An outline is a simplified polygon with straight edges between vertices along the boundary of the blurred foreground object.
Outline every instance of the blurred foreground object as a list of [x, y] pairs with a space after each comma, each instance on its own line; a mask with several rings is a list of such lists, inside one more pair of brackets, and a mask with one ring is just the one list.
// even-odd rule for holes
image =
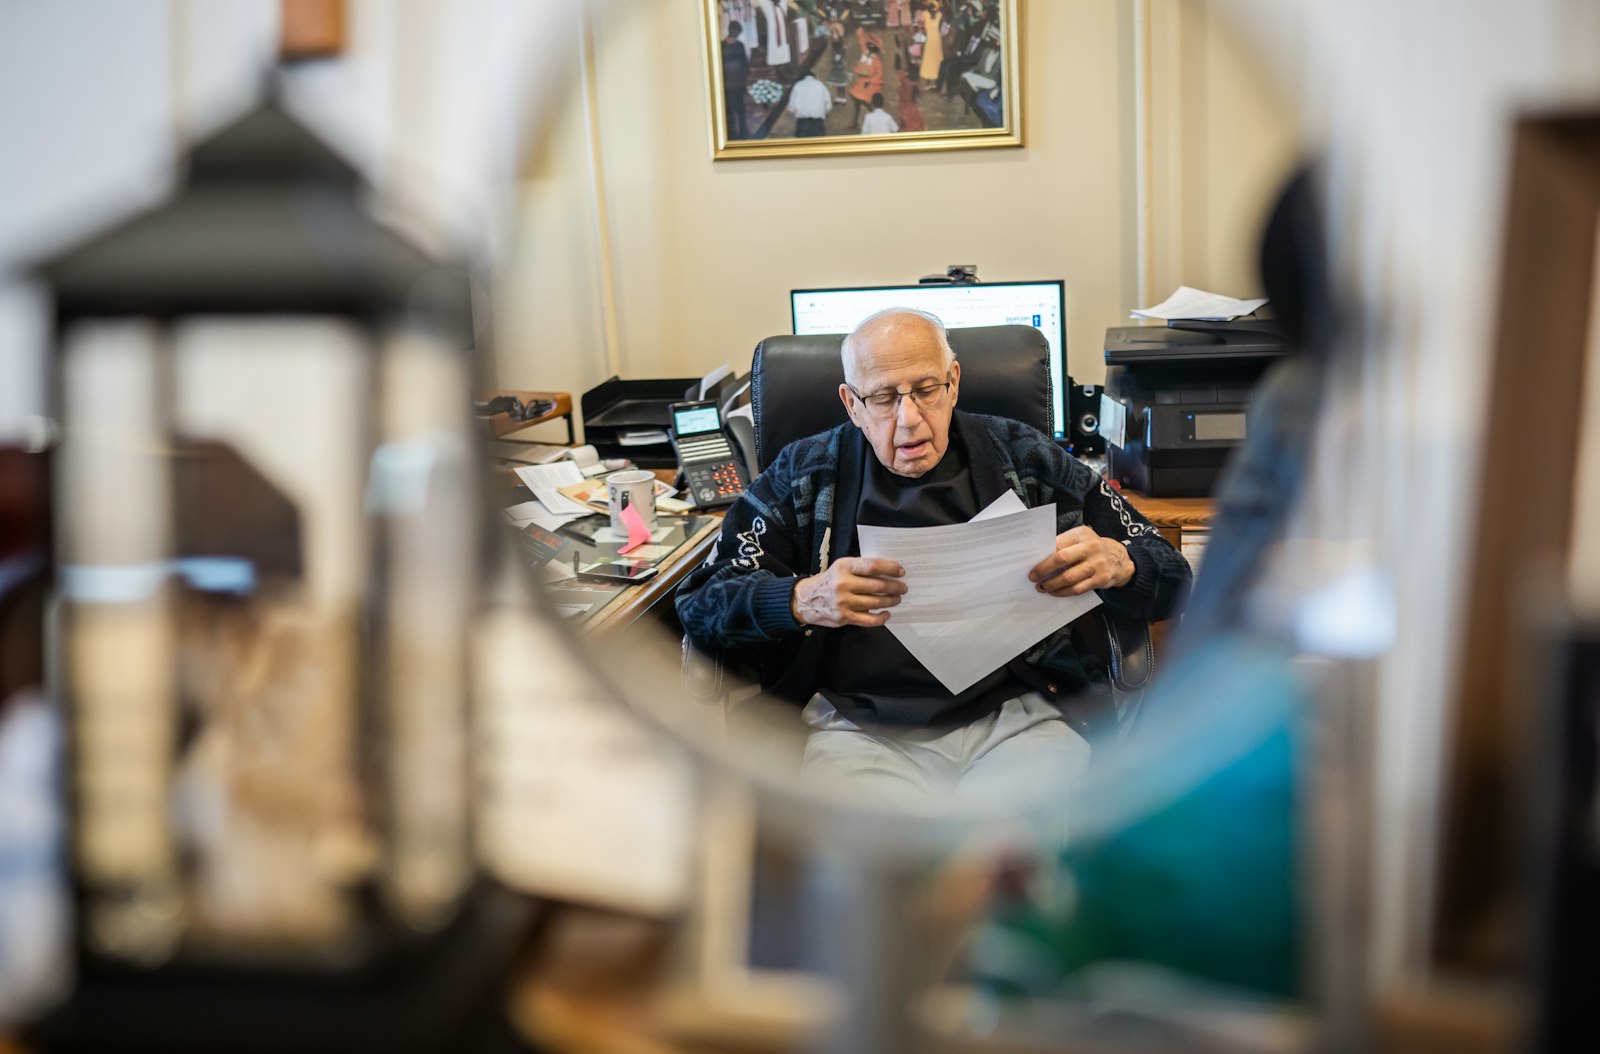
[[471, 845], [466, 645], [483, 575], [469, 405], [473, 333], [470, 284], [464, 269], [442, 265], [369, 216], [355, 170], [270, 102], [194, 146], [185, 181], [169, 201], [46, 263], [40, 273], [55, 297], [54, 410], [63, 437], [55, 459], [54, 675], [66, 729], [69, 844], [79, 976], [74, 1001], [32, 1035], [40, 1048], [283, 1049], [475, 1049], [508, 959], [523, 935], [526, 908], [477, 884]]
[[1600, 1025], [1590, 1003], [1600, 921], [1600, 734], [1600, 618], [1562, 618], [1547, 628], [1543, 651], [1555, 667], [1538, 715], [1540, 725], [1534, 744], [1538, 763], [1533, 789], [1533, 841], [1537, 867], [1534, 967], [1538, 986], [1534, 1004], [1532, 1049], [1543, 1051], [1591, 1050], [1600, 1045]]

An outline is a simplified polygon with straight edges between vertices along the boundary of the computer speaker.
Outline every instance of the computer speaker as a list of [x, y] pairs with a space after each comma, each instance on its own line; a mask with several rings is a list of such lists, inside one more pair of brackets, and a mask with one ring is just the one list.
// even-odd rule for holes
[[1084, 385], [1070, 384], [1068, 389], [1067, 426], [1063, 431], [1070, 452], [1077, 456], [1096, 456], [1105, 454], [1105, 440], [1098, 433], [1101, 396], [1104, 390], [1102, 385]]

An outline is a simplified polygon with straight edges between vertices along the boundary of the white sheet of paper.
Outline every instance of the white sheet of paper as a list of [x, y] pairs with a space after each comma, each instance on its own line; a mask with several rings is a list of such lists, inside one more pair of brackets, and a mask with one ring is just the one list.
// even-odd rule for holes
[[544, 488], [554, 489], [564, 485], [582, 482], [584, 478], [577, 464], [570, 461], [559, 461], [548, 465], [530, 465], [520, 466], [515, 469], [516, 474], [529, 489]]
[[1025, 510], [1019, 497], [1009, 491], [966, 524], [924, 528], [858, 527], [863, 555], [891, 558], [905, 566], [908, 592], [892, 613], [886, 628], [951, 692], [961, 692], [1056, 630], [1102, 603], [1096, 593], [1063, 599], [1038, 592], [1026, 573], [1054, 549], [1055, 515], [1051, 506]]
[[528, 442], [502, 440], [494, 442], [490, 452], [501, 459], [528, 464], [547, 464], [568, 456], [569, 448], [557, 445]]
[[698, 391], [698, 399], [702, 400], [706, 399], [708, 390], [724, 378], [732, 373], [731, 363], [723, 363], [710, 371], [701, 378]]
[[533, 489], [535, 496], [552, 514], [563, 517], [573, 518], [594, 513], [593, 509], [562, 494], [556, 490], [542, 487]]
[[1126, 447], [1126, 430], [1127, 406], [1117, 398], [1103, 392], [1100, 399], [1100, 417], [1097, 432], [1108, 444], [1120, 447]]
[[559, 560], [553, 559], [541, 565], [540, 573], [544, 581], [550, 584], [556, 584], [577, 578], [576, 573], [570, 565]]
[[[594, 535], [594, 541], [605, 544], [623, 544], [627, 542], [628, 536], [626, 531], [618, 532], [608, 525], [596, 531]], [[651, 542], [659, 544], [666, 538], [672, 527], [668, 526], [657, 526], [651, 533]], [[635, 554], [629, 553], [630, 558]]]
[[1131, 316], [1167, 320], [1190, 320], [1223, 321], [1250, 314], [1268, 302], [1266, 298], [1237, 299], [1181, 285], [1167, 300], [1151, 307], [1132, 310]]
[[559, 515], [549, 512], [542, 502], [535, 500], [521, 503], [504, 509], [502, 514], [514, 527], [521, 528], [530, 524], [535, 524], [547, 530], [553, 531], [577, 518], [577, 515]]
[[590, 477], [604, 474], [611, 471], [599, 457], [597, 450], [593, 445], [585, 445], [568, 449], [567, 458], [578, 466], [583, 476]]
[[563, 461], [548, 465], [516, 466], [515, 473], [549, 511], [558, 515], [575, 516], [588, 515], [594, 510], [560, 493], [558, 487], [582, 482], [585, 478], [578, 465], [571, 461]]

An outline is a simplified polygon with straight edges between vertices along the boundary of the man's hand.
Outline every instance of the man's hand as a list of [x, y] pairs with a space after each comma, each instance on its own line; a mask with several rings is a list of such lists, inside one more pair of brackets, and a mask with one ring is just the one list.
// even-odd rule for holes
[[1135, 566], [1125, 546], [1119, 542], [1099, 536], [1088, 526], [1079, 526], [1057, 536], [1055, 552], [1033, 568], [1028, 575], [1040, 591], [1056, 596], [1071, 596], [1080, 595], [1094, 589], [1114, 588], [1126, 585], [1134, 576]]
[[830, 627], [852, 626], [875, 627], [884, 625], [890, 616], [886, 608], [898, 604], [907, 587], [900, 579], [904, 574], [903, 566], [895, 562], [876, 558], [846, 557], [834, 561], [824, 573], [798, 580], [790, 602], [795, 619], [803, 624]]

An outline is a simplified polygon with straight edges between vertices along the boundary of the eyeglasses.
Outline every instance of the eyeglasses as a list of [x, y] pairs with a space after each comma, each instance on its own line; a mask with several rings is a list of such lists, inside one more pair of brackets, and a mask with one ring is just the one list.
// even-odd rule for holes
[[926, 410], [935, 406], [953, 382], [948, 371], [946, 381], [928, 384], [905, 391], [893, 390], [876, 392], [864, 395], [846, 382], [846, 388], [874, 414], [887, 414], [898, 410], [898, 404], [902, 398], [909, 397], [919, 410]]

